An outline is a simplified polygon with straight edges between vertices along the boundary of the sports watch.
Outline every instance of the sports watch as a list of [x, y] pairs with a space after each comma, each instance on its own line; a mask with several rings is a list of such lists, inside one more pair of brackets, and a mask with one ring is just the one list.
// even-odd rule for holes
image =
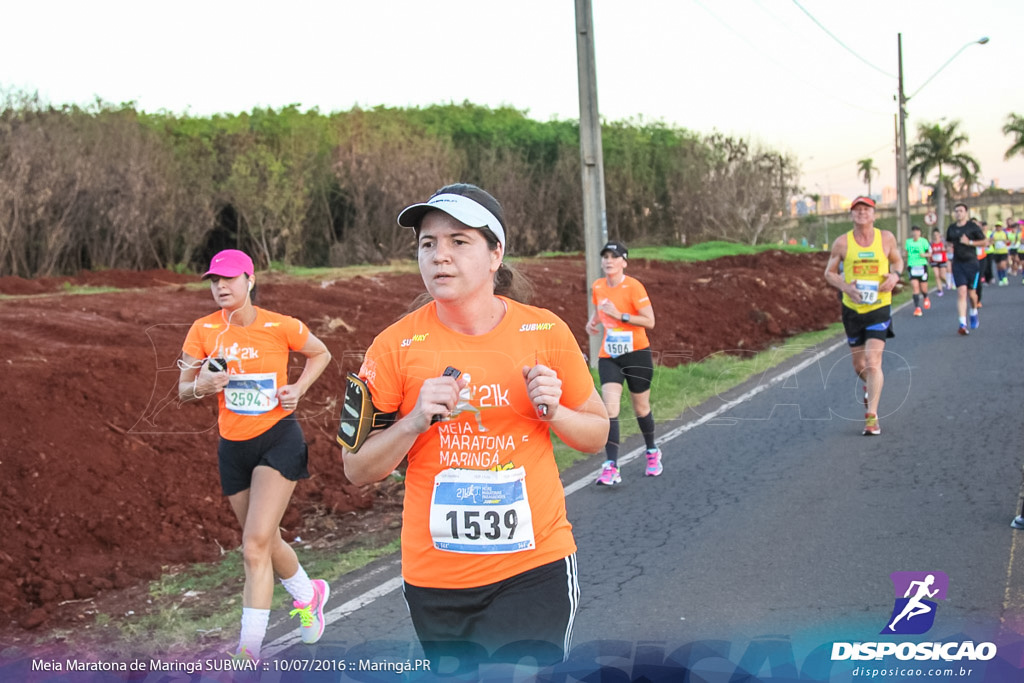
[[621, 321], [625, 323], [629, 323], [631, 317], [629, 313], [622, 313], [621, 316]]

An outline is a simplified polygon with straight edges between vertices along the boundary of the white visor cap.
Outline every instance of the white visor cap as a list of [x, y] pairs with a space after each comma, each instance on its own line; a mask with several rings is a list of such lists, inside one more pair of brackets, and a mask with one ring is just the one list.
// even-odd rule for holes
[[404, 227], [417, 228], [425, 214], [429, 211], [435, 209], [443, 211], [467, 226], [473, 228], [489, 228], [497, 238], [504, 252], [505, 244], [505, 232], [500, 222], [494, 214], [477, 202], [465, 196], [456, 194], [440, 194], [432, 197], [425, 203], [414, 204], [404, 209], [398, 216], [398, 224]]

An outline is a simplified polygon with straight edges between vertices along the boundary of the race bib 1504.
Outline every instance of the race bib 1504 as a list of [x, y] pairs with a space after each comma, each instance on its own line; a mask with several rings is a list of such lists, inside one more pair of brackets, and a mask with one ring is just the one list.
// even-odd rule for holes
[[632, 352], [634, 344], [633, 333], [631, 330], [625, 330], [609, 329], [606, 334], [604, 347], [607, 354], [614, 358]]

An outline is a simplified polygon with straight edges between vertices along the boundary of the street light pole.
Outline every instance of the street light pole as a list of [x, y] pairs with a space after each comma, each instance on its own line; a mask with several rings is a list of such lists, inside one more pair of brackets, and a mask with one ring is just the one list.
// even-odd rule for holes
[[[977, 44], [984, 45], [989, 42], [989, 38], [985, 37], [966, 43], [928, 78], [909, 96], [904, 95], [904, 87], [901, 33], [898, 33], [898, 127], [899, 138], [897, 153], [898, 235], [898, 244], [903, 244], [909, 231], [910, 219], [906, 124], [906, 102], [915, 96], [958, 56], [971, 45]], [[940, 214], [939, 219], [940, 225], [946, 218]]]

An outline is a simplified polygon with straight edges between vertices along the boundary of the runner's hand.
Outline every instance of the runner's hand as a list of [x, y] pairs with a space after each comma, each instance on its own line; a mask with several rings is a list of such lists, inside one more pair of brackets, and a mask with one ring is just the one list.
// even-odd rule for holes
[[201, 367], [195, 383], [195, 388], [199, 394], [206, 395], [217, 393], [223, 390], [229, 382], [229, 374], [225, 371], [214, 372], [209, 369], [209, 363], [204, 363]]
[[[894, 272], [887, 273], [887, 275], [885, 280], [880, 283], [879, 288], [879, 292], [888, 292], [892, 291], [900, 280], [900, 276]], [[890, 275], [895, 277], [891, 278], [890, 279]]]
[[[562, 382], [554, 370], [546, 366], [538, 364], [531, 367], [523, 366], [523, 375], [530, 401], [538, 411], [538, 418], [550, 421], [558, 407], [562, 393]], [[541, 404], [546, 406], [546, 413], [542, 415], [540, 409]]]
[[279, 388], [277, 394], [278, 401], [282, 408], [289, 411], [293, 411], [297, 408], [297, 404], [302, 395], [297, 385], [291, 384]]
[[855, 304], [861, 304], [861, 293], [856, 287], [851, 284], [847, 284], [843, 290]]
[[620, 314], [618, 310], [610, 299], [607, 298], [603, 299], [598, 307], [598, 310], [614, 318], [618, 318]]
[[460, 390], [468, 386], [468, 382], [462, 375], [458, 379], [448, 376], [442, 376], [425, 380], [422, 385], [414, 408], [407, 418], [413, 420], [416, 432], [421, 433], [425, 432], [430, 428], [434, 416], [439, 415], [443, 418], [449, 417], [456, 406], [458, 402]]

